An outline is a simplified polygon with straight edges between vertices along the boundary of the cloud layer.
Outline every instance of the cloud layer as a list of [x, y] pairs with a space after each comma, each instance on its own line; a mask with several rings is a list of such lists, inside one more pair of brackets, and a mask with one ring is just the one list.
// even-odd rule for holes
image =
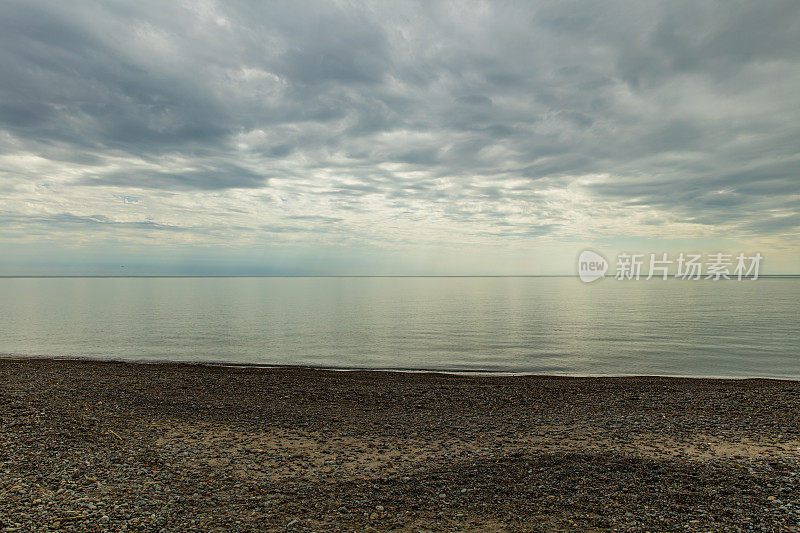
[[751, 3], [713, 2], [422, 2], [418, 3], [302, 2], [4, 2], [0, 7], [0, 220], [6, 242], [220, 245], [364, 246], [391, 249], [418, 246], [514, 247], [644, 237], [654, 239], [741, 239], [743, 245], [797, 250], [800, 224], [800, 4], [789, 1]]

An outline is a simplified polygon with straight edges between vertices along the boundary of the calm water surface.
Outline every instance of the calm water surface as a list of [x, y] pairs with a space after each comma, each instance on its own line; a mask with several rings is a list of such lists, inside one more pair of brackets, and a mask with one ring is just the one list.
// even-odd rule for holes
[[587, 285], [573, 278], [60, 278], [52, 279], [0, 279], [0, 354], [71, 356], [106, 359], [320, 365], [342, 367], [506, 371], [582, 375], [615, 375], [648, 374], [745, 377], [758, 376], [800, 378], [800, 279], [765, 279], [739, 282], [683, 281], [618, 282], [610, 279]]

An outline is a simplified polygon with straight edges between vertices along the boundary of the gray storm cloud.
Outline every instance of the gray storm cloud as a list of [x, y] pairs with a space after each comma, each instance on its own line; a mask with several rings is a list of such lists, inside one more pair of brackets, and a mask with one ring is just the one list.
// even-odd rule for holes
[[500, 238], [587, 239], [657, 231], [667, 238], [725, 233], [794, 240], [800, 208], [800, 3], [788, 2], [466, 2], [403, 3], [301, 2], [3, 2], [0, 6], [0, 217], [11, 239], [69, 237], [80, 226], [83, 240], [97, 227], [106, 235], [132, 239], [152, 231], [171, 238], [275, 238], [346, 240], [391, 245], [414, 233], [427, 242], [487, 242]]

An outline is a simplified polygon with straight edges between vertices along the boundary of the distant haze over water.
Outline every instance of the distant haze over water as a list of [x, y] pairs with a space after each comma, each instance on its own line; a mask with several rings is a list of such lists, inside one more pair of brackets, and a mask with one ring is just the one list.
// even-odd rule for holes
[[800, 280], [774, 278], [755, 281], [654, 281], [624, 282], [607, 279], [587, 286], [575, 278], [10, 278], [0, 279], [0, 353], [8, 355], [54, 356], [143, 361], [188, 361], [257, 364], [304, 365], [349, 368], [452, 370], [582, 375], [621, 375], [644, 374], [696, 376], [800, 378]]

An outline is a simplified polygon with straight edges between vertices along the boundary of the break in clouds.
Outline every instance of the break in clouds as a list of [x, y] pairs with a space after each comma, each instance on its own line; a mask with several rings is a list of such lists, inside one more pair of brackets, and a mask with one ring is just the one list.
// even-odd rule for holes
[[800, 3], [786, 2], [439, 2], [435, 3], [285, 2], [2, 2], [0, 9], [0, 221], [3, 241], [66, 245], [184, 244], [405, 247], [412, 246], [532, 246], [571, 242], [610, 242], [623, 238], [696, 239], [737, 238], [750, 246], [796, 247], [800, 213]]

